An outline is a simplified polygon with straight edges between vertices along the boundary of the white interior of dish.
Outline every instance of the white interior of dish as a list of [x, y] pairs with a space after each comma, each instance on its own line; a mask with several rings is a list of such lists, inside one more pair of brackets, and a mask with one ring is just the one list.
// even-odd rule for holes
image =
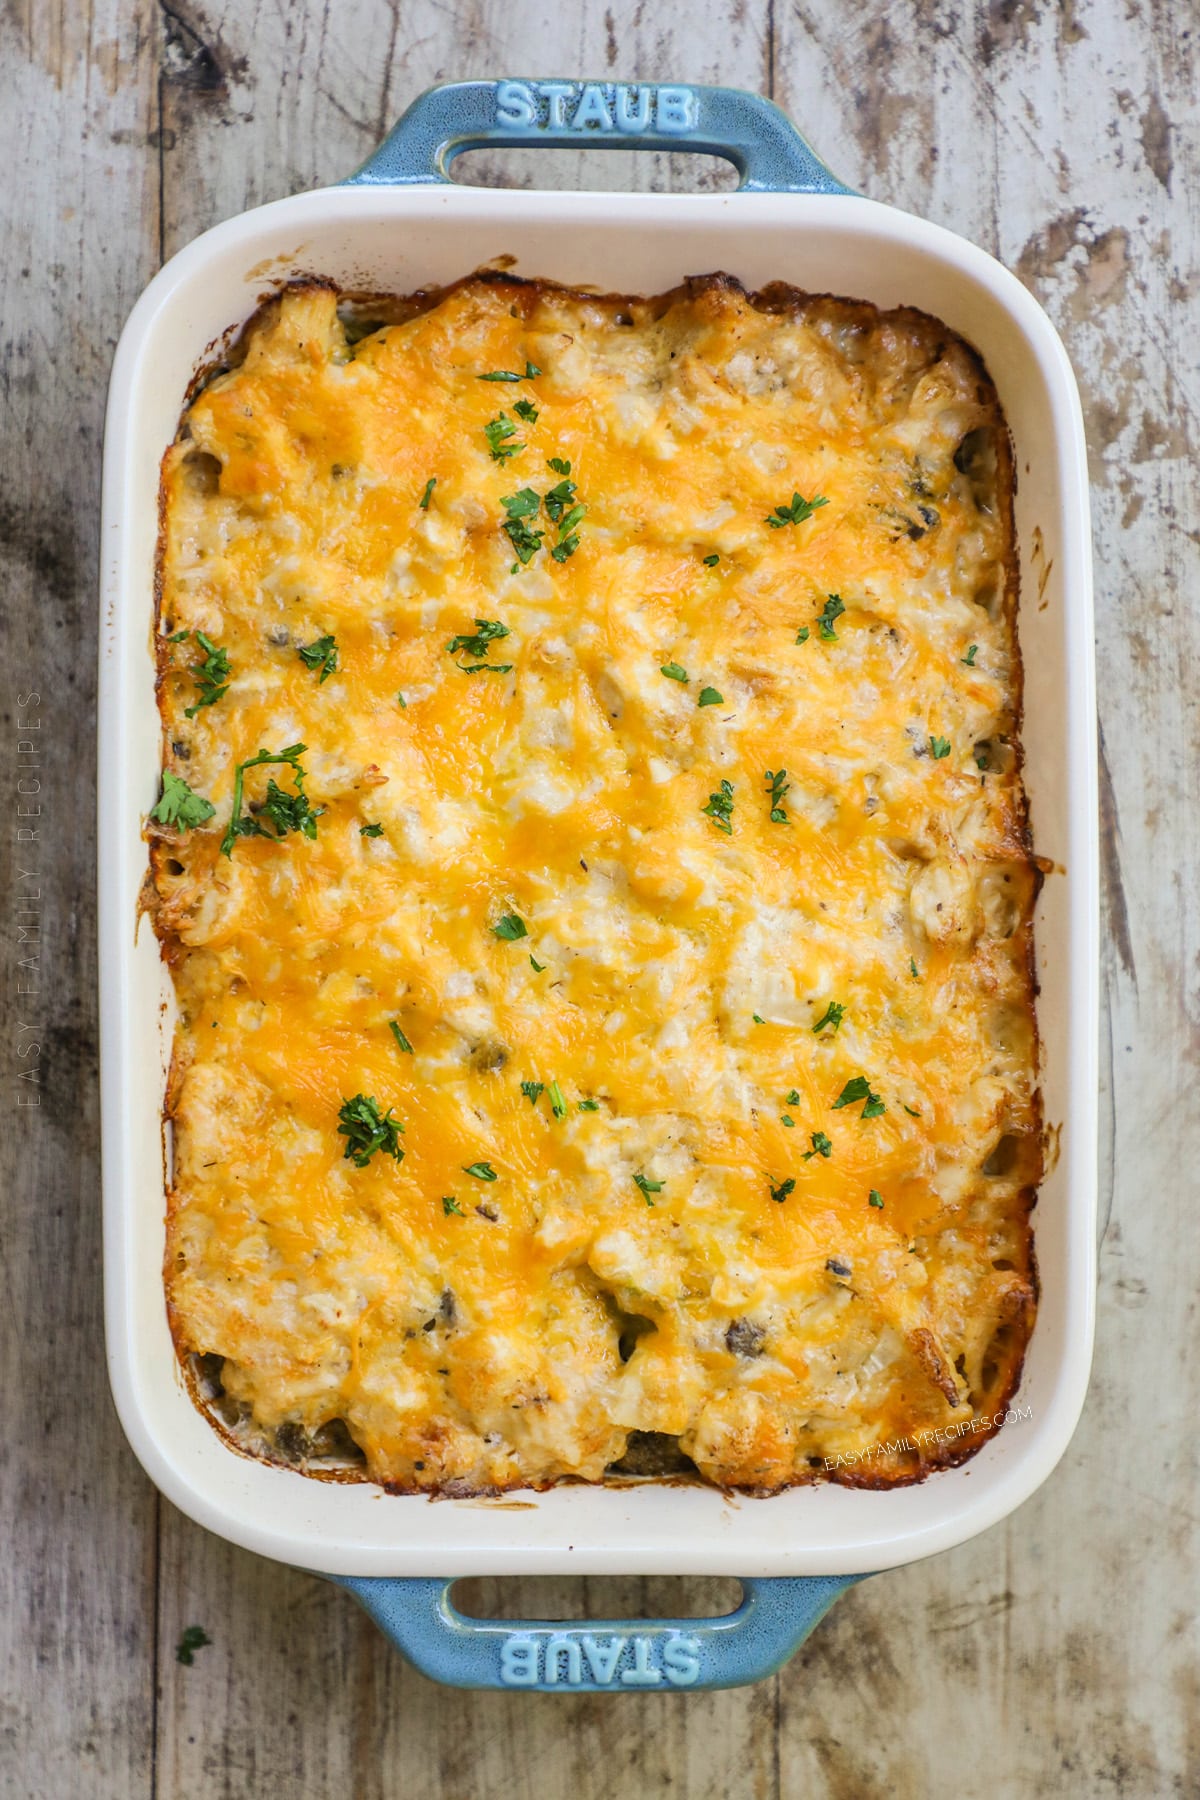
[[[301, 1566], [341, 1574], [455, 1574], [556, 1571], [767, 1574], [854, 1573], [898, 1564], [956, 1544], [1003, 1517], [1040, 1485], [1066, 1447], [1083, 1401], [1091, 1355], [1096, 1147], [1097, 907], [1094, 709], [1086, 469], [1077, 393], [1062, 347], [1046, 318], [1015, 277], [948, 232], [862, 199], [728, 194], [691, 197], [533, 194], [433, 188], [324, 191], [281, 202], [218, 227], [175, 258], [148, 289], [127, 326], [114, 365], [106, 442], [102, 561], [100, 874], [106, 1297], [109, 1368], [122, 1423], [148, 1474], [182, 1511], [242, 1545]], [[1017, 450], [1027, 773], [1036, 849], [1054, 862], [1036, 919], [1046, 1115], [1058, 1148], [1034, 1217], [1042, 1303], [1016, 1405], [1031, 1415], [1010, 1423], [965, 1466], [889, 1493], [821, 1486], [754, 1501], [699, 1487], [563, 1488], [489, 1502], [390, 1497], [371, 1485], [325, 1484], [233, 1454], [194, 1407], [177, 1367], [163, 1301], [162, 1095], [173, 1021], [172, 992], [148, 922], [134, 933], [146, 857], [140, 823], [156, 797], [161, 750], [150, 636], [159, 457], [175, 432], [186, 388], [207, 347], [277, 284], [300, 272], [326, 275], [351, 288], [401, 292], [451, 280], [503, 254], [516, 256], [515, 272], [630, 292], [662, 292], [686, 275], [725, 269], [753, 288], [774, 279], [888, 306], [909, 303], [939, 316], [980, 350], [997, 385]]]

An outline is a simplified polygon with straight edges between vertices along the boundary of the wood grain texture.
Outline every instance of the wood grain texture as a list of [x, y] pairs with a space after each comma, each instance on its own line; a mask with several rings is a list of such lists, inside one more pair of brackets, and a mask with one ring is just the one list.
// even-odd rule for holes
[[[1200, 18], [1193, 0], [817, 0], [648, 6], [581, 0], [559, 7], [437, 0], [268, 3], [24, 0], [0, 14], [3, 149], [0, 571], [5, 895], [29, 891], [14, 831], [18, 695], [41, 694], [47, 812], [37, 871], [45, 898], [38, 994], [18, 995], [27, 953], [6, 910], [6, 1131], [0, 1136], [4, 1459], [0, 1495], [11, 1548], [0, 1569], [0, 1790], [21, 1799], [248, 1800], [252, 1797], [459, 1800], [682, 1794], [694, 1800], [1032, 1800], [1049, 1793], [1149, 1800], [1200, 1793], [1200, 1472], [1191, 1422], [1200, 1410], [1194, 1169], [1200, 1159], [1200, 1116], [1191, 1093], [1200, 1051], [1200, 825], [1191, 792], [1200, 740], [1199, 508], [1192, 468], [1200, 390], [1196, 303]], [[960, 230], [1016, 268], [1062, 329], [1084, 389], [1095, 505], [1105, 888], [1101, 1324], [1095, 1378], [1081, 1431], [1056, 1475], [1014, 1520], [955, 1552], [865, 1584], [844, 1600], [782, 1676], [751, 1691], [664, 1699], [462, 1695], [433, 1687], [405, 1666], [339, 1590], [231, 1549], [157, 1502], [125, 1446], [103, 1387], [99, 1305], [91, 767], [99, 442], [105, 375], [117, 329], [160, 257], [242, 208], [339, 177], [363, 159], [410, 97], [435, 79], [510, 72], [715, 80], [775, 93], [843, 177], [872, 195]], [[471, 179], [564, 185], [689, 185], [687, 158], [481, 156]], [[510, 1610], [677, 1610], [679, 1583], [504, 1583]], [[184, 1668], [173, 1648], [192, 1622], [214, 1639]], [[19, 1081], [37, 1041], [40, 1084]], [[717, 1584], [691, 1584], [696, 1600], [718, 1601]]]

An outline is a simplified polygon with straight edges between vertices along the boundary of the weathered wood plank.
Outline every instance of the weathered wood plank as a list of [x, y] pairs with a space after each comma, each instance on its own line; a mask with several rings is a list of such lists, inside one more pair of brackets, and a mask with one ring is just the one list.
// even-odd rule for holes
[[[5, 1124], [0, 1137], [0, 1234], [4, 1279], [0, 1324], [0, 1509], [7, 1545], [0, 1567], [0, 1790], [26, 1800], [59, 1800], [68, 1793], [131, 1800], [151, 1792], [156, 1499], [125, 1446], [106, 1391], [100, 1293], [92, 768], [99, 463], [105, 378], [117, 330], [157, 260], [157, 154], [150, 145], [156, 75], [148, 5], [42, 6], [31, 2], [0, 17], [0, 161], [5, 169], [0, 294], [4, 346], [0, 366], [0, 650], [4, 804], [0, 888], [4, 892]], [[18, 816], [22, 793], [41, 816]]]

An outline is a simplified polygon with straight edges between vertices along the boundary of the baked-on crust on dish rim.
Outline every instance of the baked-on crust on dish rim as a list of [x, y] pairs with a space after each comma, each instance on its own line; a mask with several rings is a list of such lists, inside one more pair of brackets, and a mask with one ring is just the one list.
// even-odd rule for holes
[[197, 1400], [239, 1449], [327, 1476], [451, 1496], [680, 1471], [753, 1493], [821, 1479], [884, 1488], [966, 1459], [990, 1436], [1017, 1384], [1037, 1293], [1029, 1215], [1043, 1167], [1031, 919], [1038, 884], [1021, 781], [1012, 458], [995, 390], [975, 353], [931, 316], [707, 276], [654, 299], [599, 296], [486, 271], [434, 294], [356, 304], [319, 280], [294, 284], [258, 311], [224, 367], [194, 394], [163, 465], [158, 645], [164, 791], [149, 820], [155, 921], [180, 1005], [166, 1109], [174, 1127], [165, 1273], [171, 1328]]

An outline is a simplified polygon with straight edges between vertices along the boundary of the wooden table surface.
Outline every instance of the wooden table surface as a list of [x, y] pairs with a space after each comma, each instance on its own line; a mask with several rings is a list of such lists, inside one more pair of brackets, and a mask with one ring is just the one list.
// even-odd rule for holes
[[[356, 1800], [520, 1800], [520, 1796], [871, 1797], [1195, 1796], [1200, 1793], [1199, 1432], [1200, 1115], [1193, 1086], [1200, 1057], [1200, 811], [1193, 798], [1200, 733], [1199, 503], [1190, 457], [1200, 399], [1197, 233], [1199, 9], [1187, 0], [714, 0], [700, 6], [423, 0], [9, 0], [0, 19], [0, 150], [5, 168], [0, 265], [0, 565], [5, 992], [0, 1385], [4, 1455], [0, 1462], [0, 1791], [21, 1800], [354, 1796]], [[961, 1549], [854, 1590], [782, 1675], [753, 1689], [692, 1698], [475, 1696], [438, 1689], [410, 1670], [339, 1590], [225, 1546], [160, 1501], [127, 1449], [107, 1395], [101, 1320], [95, 989], [93, 707], [101, 422], [111, 353], [128, 310], [161, 261], [213, 223], [275, 197], [335, 180], [359, 163], [411, 97], [438, 78], [515, 72], [732, 82], [776, 97], [856, 188], [965, 233], [1018, 271], [1062, 330], [1081, 382], [1089, 435], [1096, 539], [1105, 903], [1100, 1334], [1089, 1406], [1065, 1462], [1017, 1516]], [[476, 158], [475, 178], [532, 185], [694, 186], [695, 165], [595, 154]], [[519, 1607], [592, 1613], [678, 1606], [678, 1583], [509, 1583]], [[17, 841], [17, 714], [40, 717], [44, 812], [36, 845]], [[186, 1668], [174, 1656], [182, 1628], [195, 1622], [213, 1639]], [[40, 889], [41, 943], [21, 935], [17, 904]], [[703, 1603], [721, 1584], [689, 1584]]]

